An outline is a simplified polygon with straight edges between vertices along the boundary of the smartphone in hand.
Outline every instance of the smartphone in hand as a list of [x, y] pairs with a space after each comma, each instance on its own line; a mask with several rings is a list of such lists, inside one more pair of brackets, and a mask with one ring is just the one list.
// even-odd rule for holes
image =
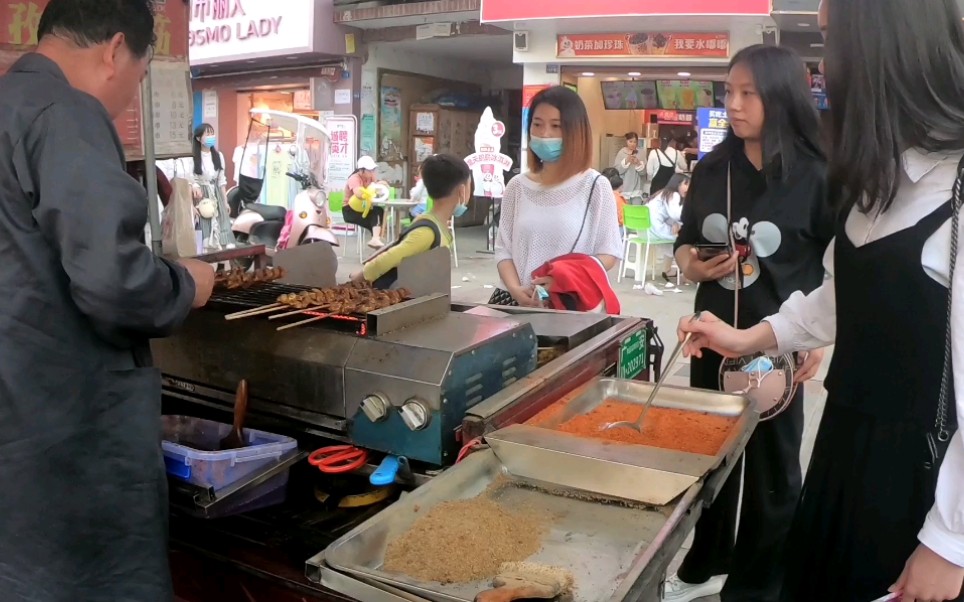
[[694, 245], [697, 250], [697, 255], [700, 261], [708, 261], [720, 255], [730, 255], [733, 251], [731, 247], [725, 243], [701, 243]]

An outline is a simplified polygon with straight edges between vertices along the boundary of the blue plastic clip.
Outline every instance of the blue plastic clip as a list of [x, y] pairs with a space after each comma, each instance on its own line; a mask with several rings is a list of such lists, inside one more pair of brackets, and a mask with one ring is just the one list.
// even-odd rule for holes
[[383, 460], [376, 470], [371, 474], [369, 479], [371, 484], [375, 486], [386, 486], [394, 483], [399, 469], [399, 461], [397, 457], [388, 454]]

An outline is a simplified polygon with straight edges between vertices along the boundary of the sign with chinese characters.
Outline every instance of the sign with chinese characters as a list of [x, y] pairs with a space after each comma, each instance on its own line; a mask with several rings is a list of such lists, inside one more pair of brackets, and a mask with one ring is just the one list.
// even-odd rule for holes
[[671, 110], [648, 110], [644, 112], [644, 123], [650, 123], [654, 115], [658, 124], [672, 125], [692, 125], [695, 119], [695, 115], [691, 112]]
[[501, 153], [501, 139], [505, 132], [505, 127], [503, 123], [495, 119], [491, 108], [487, 107], [482, 115], [475, 134], [475, 152], [464, 159], [472, 171], [475, 188], [473, 192], [474, 196], [492, 198], [502, 198], [505, 187], [504, 172], [511, 170], [514, 161], [509, 157]]
[[326, 182], [328, 191], [336, 191], [344, 189], [349, 178], [355, 169], [355, 165], [358, 155], [357, 121], [353, 115], [338, 115], [327, 117], [324, 122], [331, 136], [327, 165]]
[[697, 111], [698, 134], [699, 144], [699, 158], [710, 152], [726, 137], [729, 125], [726, 110], [717, 108], [702, 108]]
[[638, 32], [634, 33], [591, 34], [569, 34], [557, 36], [557, 57], [562, 58], [576, 58], [661, 57], [672, 57], [729, 58], [729, 33], [696, 33]]
[[188, 155], [192, 152], [193, 106], [193, 97], [189, 67], [183, 63], [156, 61], [151, 64], [151, 74], [154, 127], [155, 153], [160, 156], [167, 155]]
[[[41, 15], [49, 0], [0, 0], [0, 47], [9, 46], [26, 51], [37, 44], [37, 31]], [[157, 40], [154, 52], [155, 57], [186, 59], [188, 54], [187, 31], [188, 16], [186, 8], [181, 0], [166, 0], [156, 3], [158, 10], [155, 16], [155, 33]], [[0, 73], [4, 72], [1, 64]]]
[[635, 16], [722, 16], [733, 15], [770, 17], [771, 0], [608, 0], [604, 2], [587, 2], [583, 0], [530, 0], [523, 2], [516, 0], [481, 0], [481, 22], [592, 17]]
[[313, 48], [312, 34], [315, 12], [313, 0], [286, 0], [282, 2], [272, 2], [264, 0], [191, 0], [190, 25], [188, 36], [191, 65], [202, 65], [227, 61], [249, 60], [255, 58], [310, 53]]

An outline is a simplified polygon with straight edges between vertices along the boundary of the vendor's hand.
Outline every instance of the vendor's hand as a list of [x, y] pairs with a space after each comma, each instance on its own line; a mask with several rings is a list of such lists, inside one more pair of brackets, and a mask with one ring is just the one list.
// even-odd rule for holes
[[674, 224], [671, 228], [671, 230], [674, 236], [678, 236], [681, 229], [681, 225], [679, 224]]
[[212, 293], [215, 279], [215, 271], [212, 265], [192, 258], [178, 259], [178, 263], [188, 271], [194, 282], [195, 286], [195, 295], [192, 307], [196, 309], [204, 306], [208, 301]]
[[747, 344], [745, 332], [734, 328], [711, 313], [703, 311], [699, 320], [694, 320], [692, 315], [681, 318], [678, 327], [678, 336], [680, 341], [684, 340], [687, 333], [693, 333], [691, 339], [684, 347], [684, 356], [702, 358], [702, 349], [709, 349], [726, 357], [739, 357], [745, 355]]
[[537, 294], [533, 285], [527, 286], [511, 287], [508, 291], [515, 301], [522, 307], [542, 307], [542, 304]]
[[715, 281], [728, 275], [734, 274], [737, 266], [738, 256], [735, 252], [729, 255], [722, 254], [705, 261], [700, 260], [696, 247], [690, 249], [691, 257], [683, 274], [690, 280], [696, 282], [704, 282]]
[[349, 278], [351, 282], [364, 282], [365, 280], [364, 273], [361, 271], [354, 273], [350, 274]]
[[804, 354], [802, 360], [795, 373], [794, 382], [798, 384], [803, 383], [815, 377], [820, 369], [824, 355], [824, 349], [816, 349]]
[[200, 187], [192, 187], [192, 196], [195, 201], [200, 201], [203, 197], [203, 193]]
[[964, 581], [964, 569], [946, 560], [921, 543], [908, 560], [900, 577], [889, 591], [901, 593], [901, 602], [942, 602], [955, 599], [960, 595]]

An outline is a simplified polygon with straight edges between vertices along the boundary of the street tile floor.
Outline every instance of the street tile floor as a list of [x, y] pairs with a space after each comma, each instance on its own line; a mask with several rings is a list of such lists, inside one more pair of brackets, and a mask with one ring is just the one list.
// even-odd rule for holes
[[[456, 233], [459, 252], [459, 266], [452, 268], [452, 301], [479, 303], [487, 301], [499, 281], [493, 256], [479, 251], [485, 248], [485, 229], [479, 227], [458, 229]], [[661, 296], [647, 295], [641, 290], [634, 289], [633, 277], [614, 283], [614, 288], [619, 296], [623, 314], [652, 318], [667, 348], [671, 349], [675, 341], [675, 327], [680, 317], [692, 312], [696, 286], [683, 284], [676, 293], [663, 288], [663, 280], [657, 274], [657, 284], [665, 293]], [[818, 424], [823, 412], [826, 396], [823, 383], [833, 350], [829, 349], [818, 377], [806, 384], [806, 419], [801, 461], [804, 471], [809, 463]], [[349, 237], [345, 257], [339, 256], [338, 281], [347, 280], [349, 274], [358, 270], [360, 266], [358, 259], [355, 240]], [[687, 386], [689, 377], [689, 361], [683, 358], [673, 371], [666, 383]], [[682, 560], [682, 556], [690, 544], [689, 539], [671, 567], [671, 574]], [[719, 596], [699, 598], [699, 602], [719, 602]], [[615, 269], [610, 276], [616, 281]]]

